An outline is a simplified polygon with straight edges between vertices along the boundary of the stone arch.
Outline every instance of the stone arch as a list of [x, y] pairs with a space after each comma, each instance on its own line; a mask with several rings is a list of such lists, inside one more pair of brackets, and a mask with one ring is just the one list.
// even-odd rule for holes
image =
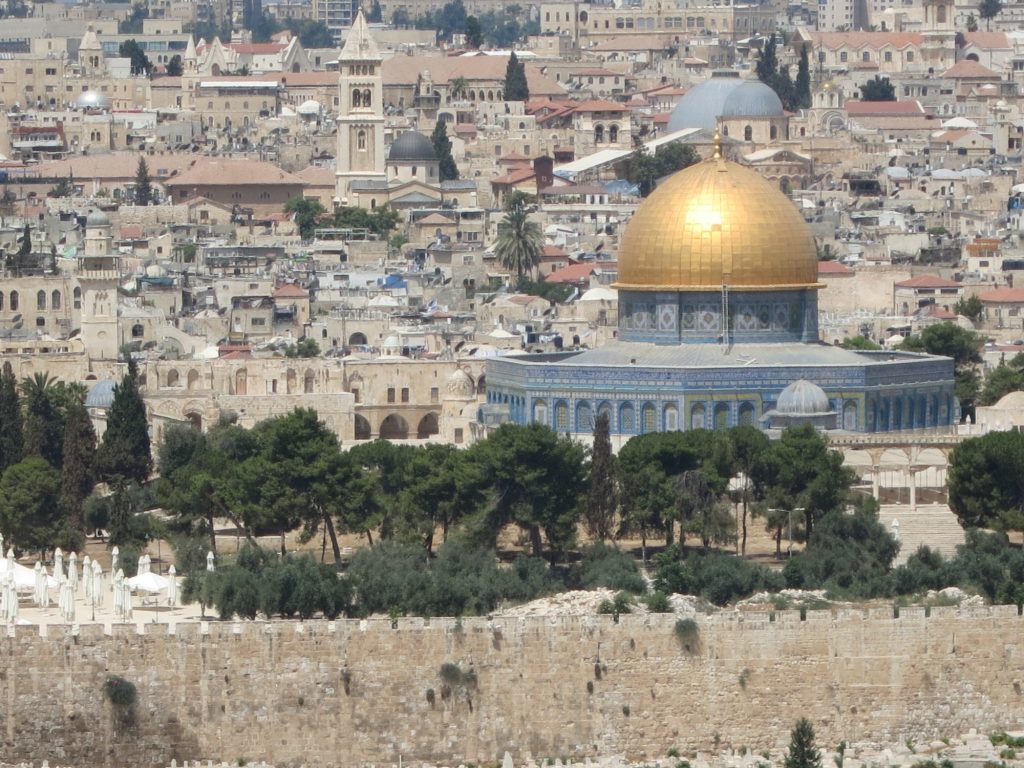
[[535, 423], [548, 424], [548, 409], [546, 400], [542, 399], [534, 400], [532, 415], [532, 421]]
[[561, 433], [566, 433], [571, 429], [570, 416], [570, 411], [568, 403], [564, 400], [560, 400], [555, 404], [554, 411], [554, 429]]
[[365, 417], [360, 414], [354, 414], [354, 435], [356, 440], [367, 440], [371, 439], [371, 427], [369, 422]]
[[202, 431], [203, 421], [202, 414], [194, 410], [189, 410], [185, 415], [185, 419], [190, 426], [199, 431]]
[[773, 124], [770, 127], [770, 140], [777, 140], [778, 136], [778, 127]]
[[784, 194], [790, 194], [791, 190], [791, 183], [789, 177], [783, 177], [780, 179], [779, 184], [780, 191]]
[[744, 141], [748, 142], [752, 141], [753, 137], [752, 125], [746, 125], [744, 128]]
[[601, 124], [597, 124], [594, 129], [594, 139], [595, 143], [603, 143], [605, 135], [604, 126]]
[[303, 379], [303, 392], [306, 394], [310, 394], [314, 393], [315, 379], [315, 374], [311, 369], [307, 369], [304, 374]]
[[47, 307], [47, 295], [45, 290], [39, 290], [37, 293], [37, 310], [45, 310]]
[[623, 434], [634, 434], [636, 431], [636, 411], [634, 405], [630, 402], [625, 402], [619, 408], [619, 432]]
[[431, 412], [422, 417], [417, 428], [417, 439], [423, 440], [439, 433], [438, 414], [434, 412]]
[[141, 323], [137, 323], [132, 326], [131, 331], [131, 338], [136, 339], [143, 338], [145, 334], [145, 328]]
[[350, 335], [348, 342], [349, 346], [366, 346], [368, 342], [366, 335], [361, 332], [355, 332]]
[[848, 400], [843, 404], [842, 415], [842, 428], [847, 431], [857, 431], [858, 427], [858, 405], [856, 401], [852, 400]]
[[20, 303], [20, 299], [19, 292], [15, 290], [10, 292], [10, 311], [18, 311]]
[[54, 289], [51, 293], [51, 308], [54, 310], [60, 310], [62, 306], [62, 295], [60, 290]]
[[581, 433], [589, 433], [593, 431], [594, 425], [593, 411], [589, 402], [584, 400], [577, 403], [576, 408], [576, 432]]
[[677, 431], [680, 429], [679, 418], [679, 409], [674, 403], [666, 404], [663, 410], [663, 427], [665, 431]]
[[608, 133], [608, 138], [610, 143], [617, 143], [619, 139], [619, 127], [616, 123], [609, 126]]
[[475, 386], [475, 391], [477, 395], [482, 395], [486, 393], [486, 374], [481, 374], [477, 380]]
[[180, 383], [180, 375], [177, 370], [173, 368], [167, 372], [166, 379], [166, 387], [178, 387]]
[[73, 291], [73, 305], [75, 309], [81, 309], [82, 291], [80, 287], [75, 287]]
[[288, 369], [286, 372], [286, 394], [297, 394], [297, 372], [293, 369]]
[[199, 379], [199, 372], [194, 369], [189, 369], [187, 376], [187, 390], [191, 391], [195, 389], [198, 383]]
[[407, 421], [399, 414], [391, 414], [384, 419], [381, 423], [379, 433], [380, 438], [390, 440], [404, 440], [408, 439], [409, 433], [409, 427]]

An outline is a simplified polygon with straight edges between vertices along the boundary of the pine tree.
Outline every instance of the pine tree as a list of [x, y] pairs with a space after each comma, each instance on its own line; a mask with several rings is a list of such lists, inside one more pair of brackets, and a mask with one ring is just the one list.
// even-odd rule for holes
[[11, 364], [5, 361], [0, 377], [0, 476], [7, 467], [22, 461], [24, 451], [23, 438], [23, 423], [17, 385]]
[[135, 201], [136, 205], [146, 206], [150, 205], [153, 195], [151, 179], [145, 157], [140, 157], [137, 167], [134, 191], [135, 191]]
[[588, 534], [594, 539], [603, 540], [611, 538], [617, 506], [617, 496], [614, 459], [611, 446], [609, 417], [607, 413], [600, 413], [595, 422], [588, 491], [585, 510], [585, 523]]
[[96, 435], [86, 408], [80, 401], [68, 407], [65, 423], [63, 464], [61, 475], [61, 509], [64, 519], [63, 541], [61, 545], [74, 551], [80, 549], [85, 540], [85, 528], [82, 512], [83, 504], [95, 485], [95, 471]]
[[439, 171], [440, 181], [458, 180], [459, 174], [457, 166], [452, 155], [452, 144], [448, 136], [445, 122], [438, 120], [432, 133], [431, 140], [437, 157], [439, 161]]
[[527, 101], [529, 97], [529, 92], [525, 69], [525, 65], [521, 63], [513, 50], [510, 56], [506, 70], [504, 89], [504, 101]]
[[815, 736], [812, 724], [805, 718], [801, 718], [795, 725], [791, 733], [791, 742], [784, 762], [785, 768], [822, 768], [820, 751], [815, 746]]
[[797, 75], [795, 83], [795, 107], [805, 109], [810, 108], [812, 104], [808, 46], [804, 45], [801, 49]]
[[776, 53], [776, 45], [773, 35], [766, 40], [756, 64], [756, 73], [759, 80], [764, 83], [770, 85], [778, 70], [778, 61]]
[[139, 391], [137, 366], [129, 359], [128, 370], [121, 383], [114, 388], [114, 397], [108, 416], [107, 427], [96, 456], [96, 465], [99, 478], [109, 482], [117, 478], [145, 483], [152, 469], [151, 451], [145, 405]]

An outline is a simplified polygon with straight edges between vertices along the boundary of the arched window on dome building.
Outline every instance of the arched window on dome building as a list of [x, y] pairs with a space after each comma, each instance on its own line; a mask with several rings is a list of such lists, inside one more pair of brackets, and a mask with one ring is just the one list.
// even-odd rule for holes
[[548, 424], [548, 409], [546, 401], [542, 399], [535, 401], [533, 405], [533, 422], [540, 424]]
[[617, 143], [619, 139], [619, 127], [613, 124], [609, 128], [609, 143]]
[[679, 430], [679, 412], [677, 407], [673, 403], [665, 406], [663, 415], [665, 431], [675, 431]]
[[847, 431], [856, 431], [858, 426], [857, 423], [857, 403], [851, 400], [846, 402], [843, 407], [843, 429]]
[[619, 432], [622, 434], [634, 434], [636, 430], [636, 418], [635, 409], [632, 403], [627, 402], [621, 405], [619, 411]]
[[752, 126], [746, 125], [744, 128], [744, 141], [748, 142], [752, 141]]
[[641, 409], [641, 432], [645, 434], [657, 431], [657, 419], [655, 407], [652, 403], [644, 403]]
[[593, 431], [594, 425], [593, 413], [590, 404], [586, 401], [580, 401], [576, 407], [576, 433], [588, 433]]
[[726, 430], [729, 426], [729, 405], [725, 403], [717, 403], [714, 408], [714, 429], [717, 431]]
[[770, 126], [770, 139], [774, 141], [778, 138], [778, 127], [774, 124]]
[[599, 416], [603, 415], [607, 417], [610, 430], [614, 431], [614, 412], [610, 402], [604, 401], [598, 405], [597, 410], [598, 417]]
[[739, 409], [738, 416], [738, 426], [754, 426], [756, 411], [754, 405], [750, 403], [742, 403]]
[[362, 100], [361, 93], [358, 89], [354, 89], [352, 93], [352, 106], [357, 108], [362, 106]]
[[569, 405], [564, 401], [559, 401], [555, 404], [554, 413], [554, 430], [562, 434], [568, 432], [570, 428], [569, 413]]
[[705, 418], [706, 414], [704, 405], [699, 403], [692, 406], [690, 410], [690, 429], [706, 429]]

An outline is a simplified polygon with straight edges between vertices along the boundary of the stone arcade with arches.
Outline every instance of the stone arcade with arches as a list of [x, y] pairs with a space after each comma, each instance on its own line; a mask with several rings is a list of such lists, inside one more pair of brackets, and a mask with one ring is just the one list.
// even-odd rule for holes
[[[817, 253], [810, 232], [796, 207], [774, 185], [750, 169], [721, 158], [720, 146], [712, 159], [683, 170], [664, 182], [640, 207], [624, 233], [619, 254], [619, 328], [617, 341], [590, 351], [501, 357], [487, 361], [487, 404], [480, 413], [487, 422], [544, 423], [561, 433], [590, 435], [596, 414], [606, 412], [619, 443], [638, 433], [688, 429], [720, 429], [747, 424], [769, 429], [804, 417], [820, 428], [856, 434], [945, 429], [955, 422], [959, 407], [953, 396], [953, 365], [949, 358], [902, 352], [860, 352], [827, 345], [819, 341]], [[801, 379], [821, 395], [815, 414], [795, 413], [780, 395]]]

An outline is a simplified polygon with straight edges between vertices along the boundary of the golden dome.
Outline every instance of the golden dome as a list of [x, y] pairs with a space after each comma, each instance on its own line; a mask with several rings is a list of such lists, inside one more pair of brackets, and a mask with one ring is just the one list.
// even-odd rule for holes
[[753, 170], [722, 159], [711, 159], [686, 168], [667, 179], [642, 203], [624, 231], [619, 252], [619, 277], [616, 288], [628, 290], [720, 290], [724, 283], [732, 290], [753, 290], [819, 287], [816, 246], [808, 228], [796, 206], [775, 186]]

